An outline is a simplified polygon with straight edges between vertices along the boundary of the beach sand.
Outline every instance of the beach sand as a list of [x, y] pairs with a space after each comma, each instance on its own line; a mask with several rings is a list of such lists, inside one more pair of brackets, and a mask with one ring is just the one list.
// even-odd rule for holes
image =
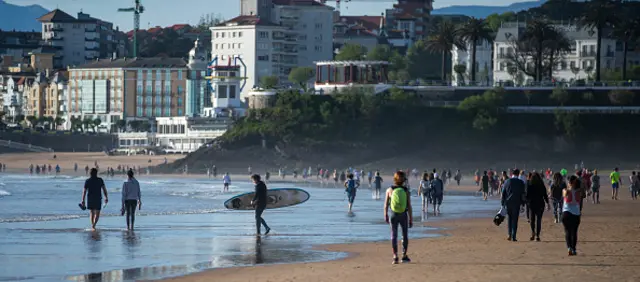
[[181, 282], [218, 281], [297, 281], [311, 282], [343, 281], [466, 281], [564, 281], [640, 281], [640, 264], [637, 260], [640, 255], [640, 219], [637, 215], [638, 202], [626, 199], [618, 201], [607, 199], [606, 193], [600, 205], [586, 204], [579, 232], [578, 257], [567, 257], [562, 224], [554, 224], [550, 211], [545, 211], [541, 238], [543, 242], [529, 242], [530, 228], [523, 216], [520, 221], [518, 242], [506, 241], [506, 222], [497, 228], [489, 218], [456, 220], [426, 224], [446, 228], [442, 233], [450, 236], [428, 239], [410, 240], [409, 254], [413, 261], [409, 264], [391, 265], [392, 254], [389, 242], [336, 245], [320, 247], [330, 251], [350, 252], [352, 256], [343, 260], [324, 262], [217, 269], [165, 280]]

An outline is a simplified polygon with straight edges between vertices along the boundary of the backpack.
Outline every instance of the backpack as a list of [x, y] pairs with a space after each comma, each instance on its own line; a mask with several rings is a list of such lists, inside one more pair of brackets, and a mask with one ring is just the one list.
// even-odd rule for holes
[[390, 205], [392, 211], [396, 213], [402, 213], [406, 211], [407, 209], [407, 201], [408, 203], [407, 197], [408, 197], [407, 193], [406, 188], [402, 187], [392, 187], [393, 189], [391, 196]]
[[431, 180], [430, 186], [434, 195], [441, 195], [443, 192], [443, 184], [441, 179], [437, 179], [437, 178], [432, 181]]

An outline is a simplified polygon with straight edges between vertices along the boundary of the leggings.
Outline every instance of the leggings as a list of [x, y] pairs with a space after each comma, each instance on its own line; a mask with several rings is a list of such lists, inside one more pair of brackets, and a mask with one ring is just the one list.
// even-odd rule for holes
[[137, 200], [125, 200], [125, 209], [127, 226], [129, 227], [129, 226], [133, 227], [135, 219], [135, 213], [137, 202]]
[[563, 212], [562, 217], [562, 221], [564, 226], [565, 232], [565, 237], [567, 248], [574, 251], [576, 250], [576, 248], [578, 237], [578, 229], [580, 222], [581, 217], [579, 215], [575, 215], [569, 212]]
[[557, 198], [553, 198], [554, 217], [559, 220], [561, 219], [562, 213], [563, 203], [563, 199], [561, 198], [555, 199]]
[[530, 205], [529, 206], [529, 214], [531, 230], [532, 238], [534, 235], [538, 237], [540, 236], [542, 217], [544, 210], [544, 206]]
[[396, 213], [392, 212], [389, 219], [391, 227], [391, 239], [393, 251], [394, 255], [397, 255], [398, 246], [397, 242], [398, 234], [398, 225], [400, 225], [402, 232], [403, 239], [402, 240], [403, 251], [403, 255], [407, 253], [408, 245], [409, 241], [408, 236], [408, 216], [407, 212], [401, 213]]

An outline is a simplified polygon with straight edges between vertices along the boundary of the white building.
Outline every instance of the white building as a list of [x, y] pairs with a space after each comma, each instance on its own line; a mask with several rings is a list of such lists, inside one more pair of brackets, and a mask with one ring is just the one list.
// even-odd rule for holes
[[[562, 29], [571, 42], [571, 51], [558, 60], [553, 72], [553, 78], [557, 81], [570, 81], [580, 79], [588, 79], [589, 75], [593, 76], [595, 69], [597, 38], [597, 31], [593, 31], [586, 29], [581, 29], [573, 25], [556, 25], [556, 28]], [[514, 50], [512, 42], [521, 36], [526, 26], [526, 23], [504, 23], [497, 33], [494, 45], [494, 53], [493, 57], [494, 61], [493, 74], [494, 82], [498, 83], [502, 82], [511, 81], [517, 82], [516, 77], [509, 74], [508, 70], [510, 63], [508, 59], [509, 54], [513, 54]], [[613, 70], [622, 68], [623, 59], [622, 44], [616, 40], [609, 37], [608, 32], [602, 37], [601, 48], [601, 70]], [[637, 52], [628, 52], [628, 68], [638, 62], [640, 54]], [[525, 76], [523, 83], [527, 83], [534, 78]], [[531, 64], [535, 64], [532, 60]]]
[[77, 19], [58, 9], [56, 9], [37, 19], [42, 23], [42, 39], [46, 45], [58, 48], [58, 51], [54, 57], [54, 66], [60, 67], [80, 65], [100, 57], [100, 39], [96, 19], [89, 18]]
[[281, 84], [287, 84], [288, 74], [292, 68], [305, 66], [312, 67], [314, 61], [330, 60], [333, 55], [333, 36], [332, 32], [333, 18], [333, 8], [312, 0], [291, 1], [287, 0], [242, 0], [241, 5], [241, 10], [244, 14], [212, 28], [212, 58], [218, 57], [220, 63], [236, 57], [240, 57], [246, 66], [246, 86], [241, 91], [243, 99], [255, 86], [259, 86], [261, 78], [267, 76], [277, 76]]
[[[471, 82], [472, 60], [473, 62], [472, 53], [472, 43], [468, 43], [466, 47], [467, 50], [462, 50], [454, 46], [452, 53], [452, 74], [451, 72], [452, 84], [455, 86], [467, 84], [480, 85], [486, 85], [491, 83], [493, 75], [492, 68], [492, 44], [482, 40], [476, 47], [476, 71], [475, 82]], [[456, 65], [464, 65], [466, 69], [465, 73], [460, 76], [454, 69]]]

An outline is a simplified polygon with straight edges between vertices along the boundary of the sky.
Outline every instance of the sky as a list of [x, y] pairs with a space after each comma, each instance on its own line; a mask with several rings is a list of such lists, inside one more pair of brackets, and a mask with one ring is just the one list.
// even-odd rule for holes
[[[146, 9], [141, 18], [141, 28], [147, 28], [157, 26], [169, 26], [175, 24], [196, 24], [203, 14], [216, 14], [225, 19], [233, 18], [239, 14], [239, 0], [142, 0], [142, 4]], [[132, 7], [135, 0], [4, 0], [9, 3], [19, 5], [25, 5], [38, 4], [49, 10], [60, 9], [75, 17], [77, 13], [81, 11], [106, 21], [112, 22], [122, 30], [127, 31], [133, 28], [133, 16], [129, 13], [118, 13], [116, 9]], [[379, 15], [392, 6], [398, 0], [351, 0], [354, 2], [341, 4], [341, 14], [348, 15]], [[435, 0], [434, 8], [456, 5], [476, 5], [499, 6], [506, 5], [516, 2], [524, 2], [529, 0]], [[336, 3], [331, 1], [327, 3], [332, 5]]]

